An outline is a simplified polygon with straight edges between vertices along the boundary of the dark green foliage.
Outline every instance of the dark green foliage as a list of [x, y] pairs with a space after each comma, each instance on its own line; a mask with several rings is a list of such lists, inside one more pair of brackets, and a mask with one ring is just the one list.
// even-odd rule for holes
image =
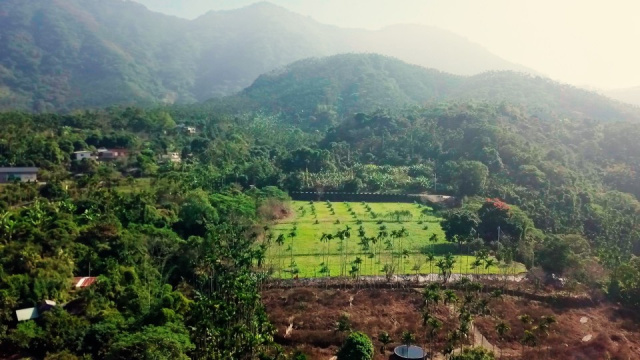
[[463, 241], [467, 241], [473, 238], [477, 232], [477, 229], [480, 223], [480, 219], [476, 213], [472, 211], [463, 209], [457, 209], [445, 213], [444, 220], [442, 223], [442, 227], [445, 233], [446, 237], [449, 241], [455, 241], [456, 239], [461, 242]]
[[477, 347], [472, 349], [466, 348], [464, 349], [461, 354], [455, 354], [451, 356], [451, 360], [494, 360], [495, 356], [492, 352], [483, 348]]
[[11, 331], [8, 337], [9, 341], [16, 347], [23, 350], [27, 350], [34, 344], [41, 340], [41, 338], [45, 336], [43, 329], [36, 324], [35, 321], [27, 321], [18, 324], [16, 328]]
[[106, 357], [108, 359], [147, 359], [151, 358], [156, 359], [176, 359], [185, 360], [190, 358], [186, 355], [194, 348], [189, 338], [188, 333], [184, 327], [175, 326], [167, 327], [159, 327], [149, 326], [142, 329], [140, 332], [131, 334], [125, 333], [115, 338], [113, 344]]
[[557, 275], [562, 275], [566, 269], [575, 266], [577, 260], [569, 244], [563, 239], [563, 238], [555, 237], [546, 239], [546, 240], [541, 248], [536, 254], [536, 263], [549, 273], [553, 273]]
[[349, 335], [340, 349], [337, 355], [337, 360], [369, 360], [373, 359], [374, 351], [374, 347], [369, 337], [365, 334], [361, 332], [354, 332]]
[[55, 308], [50, 311], [44, 313], [41, 320], [42, 326], [44, 333], [40, 342], [36, 343], [36, 347], [39, 347], [41, 352], [60, 352], [66, 350], [70, 351], [74, 353], [80, 351], [83, 345], [85, 335], [89, 327], [89, 322], [85, 319], [75, 316], [60, 308]]
[[217, 223], [219, 219], [218, 212], [211, 204], [208, 198], [208, 195], [205, 191], [199, 190], [194, 191], [194, 192], [187, 194], [185, 200], [180, 209], [179, 215], [182, 220], [180, 224], [177, 225], [184, 233], [187, 237], [192, 235], [199, 236], [203, 236], [206, 232], [206, 228], [207, 224]]
[[307, 356], [303, 353], [300, 351], [296, 351], [293, 355], [291, 359], [294, 360], [307, 360]]
[[462, 196], [471, 196], [483, 194], [485, 191], [489, 175], [489, 171], [486, 165], [478, 161], [462, 161], [455, 165], [450, 176], [456, 193]]
[[[486, 101], [494, 103], [506, 102], [522, 105], [532, 112], [535, 117], [550, 120], [565, 116], [575, 117], [577, 113], [590, 114], [584, 117], [604, 120], [618, 120], [628, 118], [640, 119], [640, 112], [630, 107], [616, 103], [601, 95], [554, 82], [549, 79], [510, 72], [491, 72], [470, 77], [456, 76], [408, 64], [394, 58], [371, 54], [348, 54], [319, 59], [308, 59], [295, 62], [284, 69], [260, 76], [253, 84], [242, 92], [240, 96], [249, 98], [262, 108], [277, 112], [281, 111], [288, 115], [288, 119], [305, 127], [318, 128], [327, 128], [356, 112], [366, 113], [380, 109], [398, 110], [403, 108], [428, 102], [434, 103], [442, 101]], [[500, 160], [492, 148], [480, 148], [478, 154], [490, 161], [492, 170], [500, 169]], [[363, 131], [369, 121], [363, 114], [355, 119]], [[455, 122], [465, 121], [465, 117], [458, 117]]]

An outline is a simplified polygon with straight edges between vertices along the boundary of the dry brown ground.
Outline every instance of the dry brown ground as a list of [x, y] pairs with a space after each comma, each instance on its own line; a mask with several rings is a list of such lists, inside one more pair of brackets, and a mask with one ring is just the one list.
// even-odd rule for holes
[[[609, 303], [562, 306], [508, 296], [490, 301], [491, 316], [476, 317], [474, 322], [483, 335], [495, 346], [503, 349], [504, 358], [517, 359], [610, 359], [631, 360], [640, 359], [640, 322], [635, 314]], [[262, 295], [271, 320], [277, 329], [276, 340], [288, 349], [300, 349], [311, 359], [329, 359], [334, 355], [346, 335], [335, 331], [335, 323], [342, 314], [349, 314], [352, 327], [371, 336], [376, 347], [376, 359], [387, 359], [398, 342], [403, 331], [410, 331], [417, 335], [417, 343], [429, 347], [421, 322], [421, 295], [413, 290], [372, 289], [362, 290], [335, 290], [308, 287], [304, 288], [265, 290]], [[517, 317], [525, 313], [537, 320], [542, 316], [554, 315], [557, 321], [551, 328], [549, 335], [539, 334], [539, 347], [525, 349], [524, 358], [519, 342], [525, 327]], [[446, 333], [457, 326], [456, 316], [444, 305], [440, 305], [432, 312], [446, 324], [433, 344], [436, 350], [443, 349]], [[388, 350], [383, 356], [379, 351], [380, 344], [375, 340], [379, 331], [387, 331], [395, 341], [388, 346]], [[510, 324], [512, 330], [504, 340], [499, 340], [494, 328], [498, 318], [503, 319]], [[589, 334], [593, 336], [590, 341], [582, 342], [583, 337]], [[583, 324], [579, 321], [585, 316], [589, 320]], [[288, 337], [284, 333], [293, 324]]]

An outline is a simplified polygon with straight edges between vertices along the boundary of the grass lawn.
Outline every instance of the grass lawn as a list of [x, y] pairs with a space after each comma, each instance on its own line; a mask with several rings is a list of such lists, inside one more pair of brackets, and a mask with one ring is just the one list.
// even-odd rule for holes
[[[293, 259], [299, 270], [299, 277], [321, 277], [320, 270], [322, 262], [328, 266], [331, 276], [348, 275], [354, 260], [360, 258], [359, 275], [383, 275], [382, 269], [385, 264], [394, 264], [396, 274], [437, 273], [436, 261], [448, 253], [455, 254], [454, 273], [477, 273], [472, 264], [476, 257], [459, 254], [457, 245], [447, 242], [440, 224], [440, 220], [428, 206], [404, 203], [337, 203], [293, 201], [295, 215], [274, 225], [271, 230], [275, 240], [281, 233], [285, 238], [282, 246], [273, 241], [267, 251], [265, 263], [273, 268], [276, 276], [287, 278], [291, 276], [289, 270]], [[388, 234], [405, 229], [405, 236], [397, 238], [387, 237], [388, 241], [369, 242], [369, 249], [364, 248], [358, 233], [361, 226], [367, 238], [378, 238], [382, 226]], [[493, 266], [488, 269], [477, 270], [482, 273], [524, 272], [524, 266], [515, 263], [513, 268]], [[320, 241], [322, 234], [336, 234], [339, 230], [344, 230], [349, 226], [350, 237], [342, 240], [336, 237], [329, 241]], [[431, 252], [437, 257], [431, 264], [427, 261], [424, 252]], [[293, 237], [289, 236], [293, 231], [297, 235]]]
[[117, 190], [124, 193], [127, 193], [146, 190], [150, 188], [151, 178], [135, 178], [133, 182], [129, 183], [126, 179], [123, 179], [119, 186], [116, 187]]

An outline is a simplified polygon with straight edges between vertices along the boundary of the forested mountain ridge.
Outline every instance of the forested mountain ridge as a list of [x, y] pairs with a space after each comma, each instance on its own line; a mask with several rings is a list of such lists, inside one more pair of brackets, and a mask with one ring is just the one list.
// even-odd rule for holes
[[625, 120], [640, 121], [640, 110], [611, 100], [598, 94], [543, 78], [515, 72], [489, 72], [468, 77], [449, 74], [408, 64], [398, 59], [375, 54], [345, 54], [322, 58], [306, 59], [261, 76], [249, 87], [240, 93], [240, 98], [254, 102], [256, 108], [269, 109], [295, 120], [299, 123], [320, 126], [334, 124], [359, 112], [368, 112], [379, 109], [399, 109], [403, 107], [453, 101], [467, 102], [471, 101], [518, 104], [527, 108], [531, 115], [543, 119], [556, 119], [564, 117], [605, 121]]
[[443, 30], [416, 26], [397, 26], [375, 31], [340, 28], [323, 24], [268, 3], [259, 3], [239, 10], [211, 12], [191, 21], [155, 13], [132, 1], [52, 0], [5, 0], [0, 6], [0, 109], [20, 109], [32, 111], [69, 110], [84, 107], [96, 107], [120, 104], [186, 103], [234, 93], [251, 84], [259, 75], [303, 58], [349, 52], [374, 52], [396, 56], [413, 63], [459, 74], [476, 74], [484, 71], [506, 69], [533, 72], [529, 69], [505, 61], [463, 38]]

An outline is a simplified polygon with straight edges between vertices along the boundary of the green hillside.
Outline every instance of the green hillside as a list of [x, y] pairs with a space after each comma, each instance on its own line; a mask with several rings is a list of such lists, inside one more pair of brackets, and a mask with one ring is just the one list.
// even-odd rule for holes
[[[122, 104], [146, 105], [168, 103], [190, 103], [235, 93], [250, 85], [259, 75], [304, 58], [350, 52], [375, 52], [398, 56], [413, 63], [457, 73], [474, 74], [493, 69], [531, 70], [509, 63], [456, 35], [439, 29], [418, 27], [384, 29], [379, 31], [344, 29], [319, 23], [309, 18], [268, 3], [259, 3], [239, 10], [210, 12], [194, 20], [187, 20], [155, 13], [132, 1], [106, 0], [101, 1], [81, 0], [4, 0], [0, 5], [0, 109], [20, 109], [40, 112]], [[398, 46], [402, 38], [418, 39], [430, 49], [417, 55], [410, 44]], [[449, 60], [453, 58], [470, 59], [461, 63]]]
[[511, 72], [491, 72], [469, 77], [453, 75], [409, 64], [394, 58], [373, 54], [347, 54], [324, 58], [302, 60], [276, 71], [261, 76], [240, 95], [255, 102], [257, 108], [280, 112], [300, 124], [308, 123], [314, 126], [328, 126], [359, 112], [369, 112], [379, 109], [396, 110], [412, 106], [446, 102], [484, 102], [516, 104], [523, 106], [534, 116], [547, 120], [565, 117], [605, 121], [622, 120], [640, 120], [640, 110], [611, 100], [601, 95], [552, 81], [546, 78]]
[[319, 59], [308, 59], [297, 62], [281, 70], [260, 76], [252, 86], [243, 91], [242, 95], [256, 102], [260, 108], [283, 113], [290, 117], [298, 117], [301, 121], [308, 120], [321, 122], [330, 120], [335, 121], [345, 115], [376, 110], [382, 108], [401, 108], [443, 98], [448, 91], [464, 78], [404, 63], [396, 59], [377, 55], [348, 54]]

